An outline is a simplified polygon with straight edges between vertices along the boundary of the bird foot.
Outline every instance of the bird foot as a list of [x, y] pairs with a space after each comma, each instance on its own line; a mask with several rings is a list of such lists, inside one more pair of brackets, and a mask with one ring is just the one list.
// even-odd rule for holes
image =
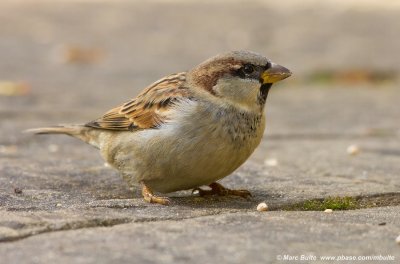
[[250, 192], [247, 190], [233, 190], [226, 188], [220, 184], [215, 182], [213, 183], [208, 186], [212, 189], [210, 190], [204, 190], [200, 188], [197, 188], [193, 189], [192, 194], [196, 191], [198, 192], [200, 197], [211, 195], [225, 196], [229, 195], [242, 197], [245, 198], [252, 196]]
[[145, 185], [144, 185], [142, 189], [142, 193], [144, 200], [150, 203], [155, 203], [163, 205], [169, 205], [171, 201], [170, 200], [168, 197], [162, 197], [154, 195], [152, 191]]

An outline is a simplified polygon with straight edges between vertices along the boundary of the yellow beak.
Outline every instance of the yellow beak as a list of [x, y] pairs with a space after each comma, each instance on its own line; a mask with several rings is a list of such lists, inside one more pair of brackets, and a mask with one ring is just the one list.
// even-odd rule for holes
[[271, 84], [282, 80], [291, 76], [291, 71], [284, 67], [274, 63], [271, 63], [271, 67], [269, 68], [261, 74], [261, 76], [263, 84]]

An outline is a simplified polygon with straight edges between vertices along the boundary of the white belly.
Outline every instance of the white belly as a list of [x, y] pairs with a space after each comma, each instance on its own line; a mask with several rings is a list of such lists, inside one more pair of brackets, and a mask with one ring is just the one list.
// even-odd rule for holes
[[116, 143], [114, 149], [106, 150], [115, 152], [111, 161], [116, 168], [120, 170], [124, 178], [133, 185], [143, 182], [154, 191], [165, 193], [193, 188], [209, 184], [230, 174], [245, 162], [261, 141], [265, 125], [264, 115], [260, 113], [258, 116], [253, 114], [248, 117], [240, 115], [210, 112], [206, 109], [196, 109], [196, 113], [192, 115], [184, 115], [175, 122], [166, 124], [156, 129], [121, 133], [116, 136], [115, 141], [131, 142], [122, 147]]

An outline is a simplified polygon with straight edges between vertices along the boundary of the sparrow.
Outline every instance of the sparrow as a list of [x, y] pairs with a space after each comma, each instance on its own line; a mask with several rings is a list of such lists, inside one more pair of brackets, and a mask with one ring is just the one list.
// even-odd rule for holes
[[[265, 118], [264, 109], [268, 93], [273, 84], [290, 76], [291, 72], [286, 68], [274, 63], [262, 55], [248, 51], [233, 51], [210, 58], [189, 71], [169, 75], [155, 82], [146, 88], [136, 97], [108, 111], [101, 117], [82, 125], [67, 125], [32, 129], [28, 130], [37, 134], [65, 134], [81, 140], [99, 149], [106, 162], [119, 171], [125, 181], [132, 187], [141, 187], [144, 201], [166, 205], [170, 204], [170, 199], [156, 194], [192, 189], [202, 195], [231, 195], [245, 197], [252, 196], [248, 190], [233, 190], [224, 187], [216, 181], [228, 176], [243, 164], [258, 146], [263, 136], [265, 127]], [[201, 189], [204, 184], [212, 188], [208, 190]]]

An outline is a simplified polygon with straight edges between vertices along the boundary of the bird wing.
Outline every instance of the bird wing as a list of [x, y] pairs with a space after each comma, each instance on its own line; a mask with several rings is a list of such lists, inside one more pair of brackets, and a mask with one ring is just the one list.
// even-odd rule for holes
[[84, 126], [101, 129], [125, 131], [134, 131], [138, 129], [156, 128], [157, 127], [168, 120], [167, 115], [167, 111], [177, 102], [184, 99], [190, 99], [189, 90], [184, 85], [186, 78], [186, 72], [173, 74], [163, 78], [154, 83], [145, 89], [135, 98], [123, 104], [108, 111], [101, 117], [84, 125]]

